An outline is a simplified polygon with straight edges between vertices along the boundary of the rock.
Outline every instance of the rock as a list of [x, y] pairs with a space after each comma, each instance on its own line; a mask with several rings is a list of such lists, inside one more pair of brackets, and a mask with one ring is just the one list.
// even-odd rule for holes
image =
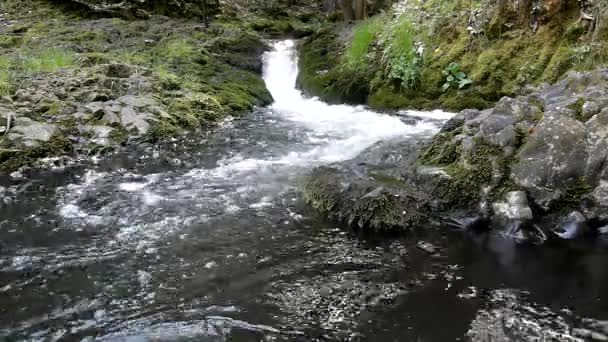
[[127, 78], [131, 76], [132, 72], [133, 72], [131, 67], [127, 65], [123, 64], [110, 64], [107, 69], [106, 76], [116, 78]]
[[91, 141], [95, 144], [103, 146], [108, 146], [112, 143], [109, 138], [110, 134], [113, 130], [113, 128], [108, 126], [85, 126], [84, 129], [92, 134]]
[[416, 245], [417, 247], [418, 248], [430, 254], [434, 254], [438, 252], [438, 248], [431, 243], [429, 242], [422, 241], [418, 241]]
[[18, 117], [15, 121], [15, 127], [10, 130], [7, 137], [11, 140], [17, 141], [27, 147], [36, 147], [41, 143], [49, 141], [51, 137], [55, 134], [57, 128], [53, 124], [38, 122], [26, 117]]
[[535, 128], [534, 133], [527, 138], [527, 142], [522, 148], [519, 154], [519, 161], [512, 166], [512, 178], [515, 183], [525, 189], [539, 206], [547, 208], [556, 200], [560, 199], [570, 187], [585, 175], [585, 170], [580, 166], [586, 164], [588, 155], [586, 149], [587, 131], [584, 124], [574, 119], [563, 116], [554, 116], [550, 115], [544, 117]]
[[157, 106], [158, 104], [153, 98], [146, 96], [141, 96], [127, 95], [121, 97], [117, 99], [117, 101], [125, 105], [137, 108], [140, 108], [150, 106]]
[[30, 256], [16, 256], [15, 258], [14, 256], [12, 263], [12, 267], [17, 271], [29, 271], [33, 269], [33, 258]]
[[597, 103], [588, 101], [586, 101], [582, 106], [582, 113], [584, 117], [586, 117], [590, 118], [599, 113], [600, 112], [600, 108]]
[[128, 129], [132, 128], [136, 128], [139, 134], [146, 134], [150, 127], [150, 124], [147, 122], [155, 120], [155, 118], [152, 114], [148, 113], [139, 113], [135, 111], [132, 107], [124, 107], [120, 113], [120, 120], [124, 127]]
[[531, 208], [529, 207], [526, 193], [522, 191], [513, 191], [506, 194], [504, 202], [498, 202], [493, 204], [494, 216], [508, 220], [533, 220], [533, 214]]
[[14, 126], [16, 116], [14, 112], [4, 107], [0, 107], [0, 134], [7, 132], [8, 130]]
[[559, 224], [559, 227], [552, 232], [561, 239], [574, 239], [583, 236], [589, 232], [589, 227], [587, 223], [587, 219], [583, 215], [583, 214], [577, 211], [573, 211], [563, 219], [563, 222]]

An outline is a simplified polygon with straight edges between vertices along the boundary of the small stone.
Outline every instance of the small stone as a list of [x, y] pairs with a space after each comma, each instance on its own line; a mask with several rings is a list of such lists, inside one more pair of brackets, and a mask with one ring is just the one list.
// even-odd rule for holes
[[138, 280], [140, 284], [141, 287], [147, 287], [152, 279], [152, 277], [150, 273], [145, 271], [139, 270], [138, 273]]
[[104, 319], [106, 316], [106, 311], [102, 309], [95, 311], [94, 316], [94, 317], [96, 321], [100, 321]]
[[211, 262], [207, 262], [204, 266], [204, 268], [209, 269], [211, 269], [217, 267], [217, 262], [213, 261], [209, 261]]
[[31, 270], [33, 267], [33, 260], [31, 256], [17, 256], [13, 258], [12, 266], [14, 267], [16, 271], [24, 271]]
[[420, 240], [417, 244], [417, 248], [418, 248], [430, 254], [434, 254], [437, 252], [438, 248], [429, 242], [421, 241]]
[[19, 171], [15, 171], [10, 174], [10, 176], [11, 178], [16, 179], [22, 179], [23, 177], [23, 173]]
[[585, 118], [590, 118], [600, 112], [600, 108], [597, 103], [588, 101], [583, 104], [582, 108], [582, 112]]

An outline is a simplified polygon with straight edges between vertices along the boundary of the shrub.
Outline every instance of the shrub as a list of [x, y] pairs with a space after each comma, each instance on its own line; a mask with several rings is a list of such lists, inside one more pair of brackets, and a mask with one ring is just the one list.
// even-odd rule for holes
[[396, 22], [387, 29], [384, 34], [384, 50], [382, 60], [385, 70], [385, 75], [388, 79], [400, 82], [402, 86], [409, 89], [414, 88], [419, 80], [420, 74], [421, 59], [417, 54], [414, 42], [415, 33], [412, 25], [409, 19], [405, 16], [401, 16], [396, 19]]
[[471, 84], [472, 84], [472, 80], [468, 78], [466, 74], [460, 70], [459, 64], [452, 62], [442, 71], [446, 81], [442, 87], [444, 92], [450, 89], [462, 89]]

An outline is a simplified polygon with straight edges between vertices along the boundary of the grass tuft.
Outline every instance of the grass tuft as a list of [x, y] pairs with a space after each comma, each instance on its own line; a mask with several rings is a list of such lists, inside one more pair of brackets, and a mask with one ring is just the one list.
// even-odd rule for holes
[[52, 72], [57, 70], [74, 66], [75, 61], [74, 54], [66, 50], [55, 48], [43, 50], [36, 54], [25, 54], [21, 55], [21, 67], [26, 74], [33, 75], [42, 72]]
[[366, 65], [366, 57], [368, 56], [369, 50], [376, 36], [381, 29], [380, 21], [376, 18], [366, 20], [356, 25], [351, 42], [350, 43], [343, 56], [343, 66], [349, 69], [355, 69]]

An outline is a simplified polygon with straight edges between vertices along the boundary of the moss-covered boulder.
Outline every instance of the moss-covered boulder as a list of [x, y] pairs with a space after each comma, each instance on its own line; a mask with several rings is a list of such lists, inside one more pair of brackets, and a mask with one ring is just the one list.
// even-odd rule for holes
[[[607, 204], [601, 201], [608, 170], [605, 163], [608, 159], [608, 135], [605, 125], [608, 121], [608, 111], [598, 109], [608, 104], [608, 70], [599, 70], [592, 73], [571, 73], [563, 80], [554, 85], [543, 88], [528, 96], [501, 99], [494, 108], [482, 111], [464, 111], [450, 121], [419, 155], [418, 164], [440, 167], [447, 175], [443, 182], [430, 182], [425, 185], [438, 196], [443, 196], [453, 205], [478, 205], [480, 210], [491, 216], [492, 208], [505, 201], [505, 194], [523, 190], [535, 211], [535, 218], [569, 210], [580, 210], [588, 220], [606, 221]], [[588, 116], [582, 121], [579, 116], [584, 102]]]

